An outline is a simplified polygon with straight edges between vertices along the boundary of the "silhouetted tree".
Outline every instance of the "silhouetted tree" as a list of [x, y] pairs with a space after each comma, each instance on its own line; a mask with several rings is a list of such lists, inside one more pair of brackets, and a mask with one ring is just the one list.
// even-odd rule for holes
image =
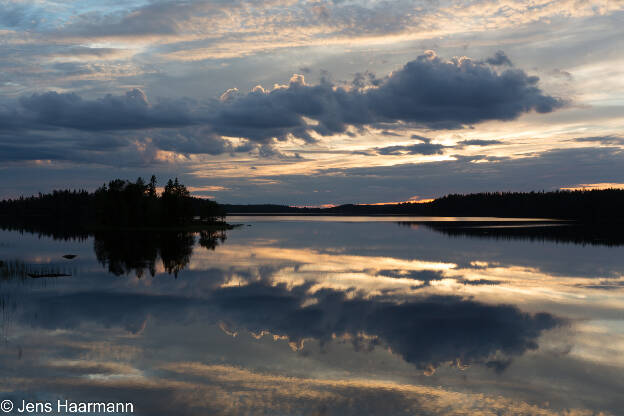
[[147, 190], [148, 194], [148, 197], [152, 198], [156, 198], [157, 196], [156, 190], [157, 180], [155, 175], [152, 175], [149, 182]]
[[193, 218], [193, 208], [190, 193], [186, 187], [178, 182], [178, 178], [175, 178], [175, 182], [169, 179], [161, 196], [162, 204], [164, 212], [164, 219], [168, 224], [179, 225], [183, 225], [189, 223]]
[[224, 220], [224, 211], [217, 202], [192, 197], [187, 188], [176, 179], [168, 181], [163, 193], [159, 196], [156, 190], [156, 178], [153, 174], [148, 184], [140, 177], [134, 182], [118, 179], [113, 180], [90, 193], [83, 191], [54, 191], [50, 194], [39, 194], [38, 196], [0, 201], [0, 223], [28, 225], [36, 223], [79, 227], [100, 226], [131, 227], [159, 226], [166, 225], [170, 226], [190, 224], [196, 216], [202, 223], [214, 223]]

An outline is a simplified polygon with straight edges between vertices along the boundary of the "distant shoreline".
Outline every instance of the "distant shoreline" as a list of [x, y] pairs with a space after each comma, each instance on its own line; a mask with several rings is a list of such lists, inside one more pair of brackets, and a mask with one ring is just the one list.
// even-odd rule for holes
[[624, 190], [618, 189], [601, 190], [521, 192], [490, 192], [470, 194], [451, 194], [424, 203], [401, 203], [380, 205], [374, 204], [347, 204], [329, 207], [302, 207], [273, 204], [253, 204], [245, 205], [221, 204], [226, 216], [257, 215], [265, 215], [282, 216], [286, 215], [305, 216], [321, 216], [326, 215], [345, 216], [449, 217], [480, 217], [545, 221], [562, 220], [590, 223], [624, 223]]
[[191, 197], [184, 186], [175, 182], [171, 187], [179, 190], [179, 194], [165, 193], [160, 196], [145, 190], [146, 186], [139, 180], [135, 183], [117, 180], [93, 193], [70, 191], [60, 191], [36, 197], [0, 201], [0, 221], [31, 223], [41, 222], [83, 225], [87, 227], [106, 228], [168, 229], [178, 227], [198, 228], [205, 226], [195, 222], [198, 218], [208, 226], [222, 222], [225, 217], [256, 216], [288, 216], [311, 217], [333, 216], [352, 217], [356, 216], [405, 218], [410, 217], [451, 217], [455, 220], [478, 218], [487, 218], [493, 221], [574, 221], [584, 223], [595, 223], [624, 225], [624, 189], [536, 192], [493, 192], [469, 194], [452, 194], [424, 203], [402, 203], [381, 205], [371, 204], [346, 204], [337, 206], [312, 208], [273, 204], [253, 204], [245, 205], [223, 204]]
[[259, 213], [233, 212], [226, 214], [226, 218], [231, 217], [257, 216], [261, 217], [268, 216], [286, 217], [290, 216], [297, 217], [378, 217], [382, 218], [389, 217], [412, 218], [450, 218], [447, 220], [434, 220], [434, 222], [460, 222], [462, 221], [473, 222], [473, 220], [461, 220], [467, 218], [475, 218], [475, 221], [485, 221], [502, 222], [506, 221], [515, 223], [520, 222], [572, 222], [573, 220], [560, 219], [554, 218], [532, 218], [516, 217], [478, 216], [423, 215], [407, 214], [395, 214], [391, 213], [383, 214], [370, 214], [348, 213], [303, 213], [293, 212]]

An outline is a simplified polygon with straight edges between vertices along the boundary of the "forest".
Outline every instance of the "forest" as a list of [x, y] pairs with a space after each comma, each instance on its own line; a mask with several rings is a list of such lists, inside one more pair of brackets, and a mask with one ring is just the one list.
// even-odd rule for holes
[[119, 179], [113, 180], [92, 192], [84, 190], [56, 190], [50, 193], [0, 201], [0, 225], [18, 226], [25, 229], [33, 228], [43, 230], [61, 225], [74, 232], [78, 229], [116, 227], [138, 228], [167, 226], [172, 227], [202, 224], [224, 224], [225, 212], [221, 205], [211, 200], [192, 197], [187, 189], [177, 178], [168, 180], [162, 192], [157, 192], [157, 179], [153, 175], [148, 182], [139, 177], [135, 182]]
[[8, 224], [27, 230], [59, 233], [59, 223], [74, 235], [81, 230], [90, 227], [175, 227], [200, 224], [224, 224], [225, 214], [293, 214], [316, 215], [396, 215], [474, 217], [542, 218], [580, 221], [617, 223], [624, 222], [624, 190], [616, 189], [568, 191], [514, 192], [495, 192], [468, 194], [450, 194], [426, 203], [403, 203], [379, 205], [349, 204], [326, 208], [305, 208], [272, 204], [240, 205], [219, 204], [212, 200], [192, 197], [185, 185], [181, 184], [177, 178], [168, 180], [162, 191], [158, 193], [156, 177], [152, 176], [148, 182], [139, 177], [135, 182], [119, 179], [113, 180], [92, 192], [84, 190], [57, 190], [50, 193], [0, 201], [0, 226]]
[[262, 205], [222, 205], [228, 214], [272, 213], [285, 214], [333, 215], [387, 215], [487, 217], [542, 218], [572, 220], [591, 222], [620, 221], [624, 220], [624, 189], [606, 189], [604, 190], [595, 190], [523, 192], [491, 192], [468, 194], [450, 194], [426, 203], [403, 203], [379, 205], [349, 204], [326, 208], [304, 208], [266, 204]]

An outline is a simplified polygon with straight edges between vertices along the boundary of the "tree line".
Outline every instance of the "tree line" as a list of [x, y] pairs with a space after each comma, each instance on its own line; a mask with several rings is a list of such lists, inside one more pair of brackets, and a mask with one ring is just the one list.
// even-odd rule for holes
[[548, 218], [597, 222], [606, 221], [616, 221], [620, 222], [624, 220], [624, 190], [618, 189], [597, 190], [518, 192], [488, 192], [468, 194], [450, 194], [426, 203], [412, 203], [408, 202], [382, 205], [348, 204], [327, 208], [303, 208], [279, 205], [223, 205], [227, 214], [242, 213], [280, 213], [322, 215], [402, 215], [425, 216], [451, 216]]
[[624, 218], [624, 190], [619, 189], [535, 192], [489, 192], [469, 194], [451, 194], [426, 203], [404, 203], [381, 205], [349, 204], [328, 208], [301, 208], [274, 204], [258, 205], [221, 205], [211, 200], [192, 197], [187, 188], [176, 179], [169, 179], [161, 193], [157, 192], [157, 179], [153, 176], [148, 182], [139, 177], [135, 182], [118, 179], [113, 180], [92, 192], [83, 191], [58, 190], [51, 193], [0, 201], [0, 226], [8, 222], [17, 223], [24, 229], [34, 228], [41, 230], [58, 223], [64, 223], [68, 228], [89, 225], [142, 227], [149, 226], [175, 226], [191, 224], [195, 222], [210, 223], [222, 222], [226, 213], [274, 213], [348, 215], [382, 215], [512, 217], [563, 219], [596, 222], [613, 221], [622, 222]]
[[50, 224], [65, 224], [71, 227], [98, 226], [103, 227], [142, 227], [181, 226], [198, 223], [222, 223], [226, 214], [221, 205], [211, 200], [192, 197], [189, 191], [177, 178], [168, 180], [162, 192], [158, 194], [156, 177], [152, 175], [148, 183], [140, 176], [135, 182], [119, 179], [113, 180], [92, 192], [84, 190], [56, 190], [50, 193], [0, 201], [0, 223], [23, 224], [26, 228], [30, 225], [40, 228]]

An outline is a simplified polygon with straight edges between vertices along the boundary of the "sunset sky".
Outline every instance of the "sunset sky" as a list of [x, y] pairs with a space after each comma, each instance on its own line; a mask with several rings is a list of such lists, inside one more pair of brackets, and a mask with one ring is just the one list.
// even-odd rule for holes
[[420, 200], [455, 192], [558, 189], [563, 188], [624, 186], [624, 1], [538, 0], [392, 0], [211, 0], [207, 1], [129, 0], [0, 0], [0, 199], [61, 188], [93, 189], [113, 178], [135, 179], [156, 174], [161, 183], [175, 175], [197, 195], [229, 203], [272, 203], [312, 205]]

